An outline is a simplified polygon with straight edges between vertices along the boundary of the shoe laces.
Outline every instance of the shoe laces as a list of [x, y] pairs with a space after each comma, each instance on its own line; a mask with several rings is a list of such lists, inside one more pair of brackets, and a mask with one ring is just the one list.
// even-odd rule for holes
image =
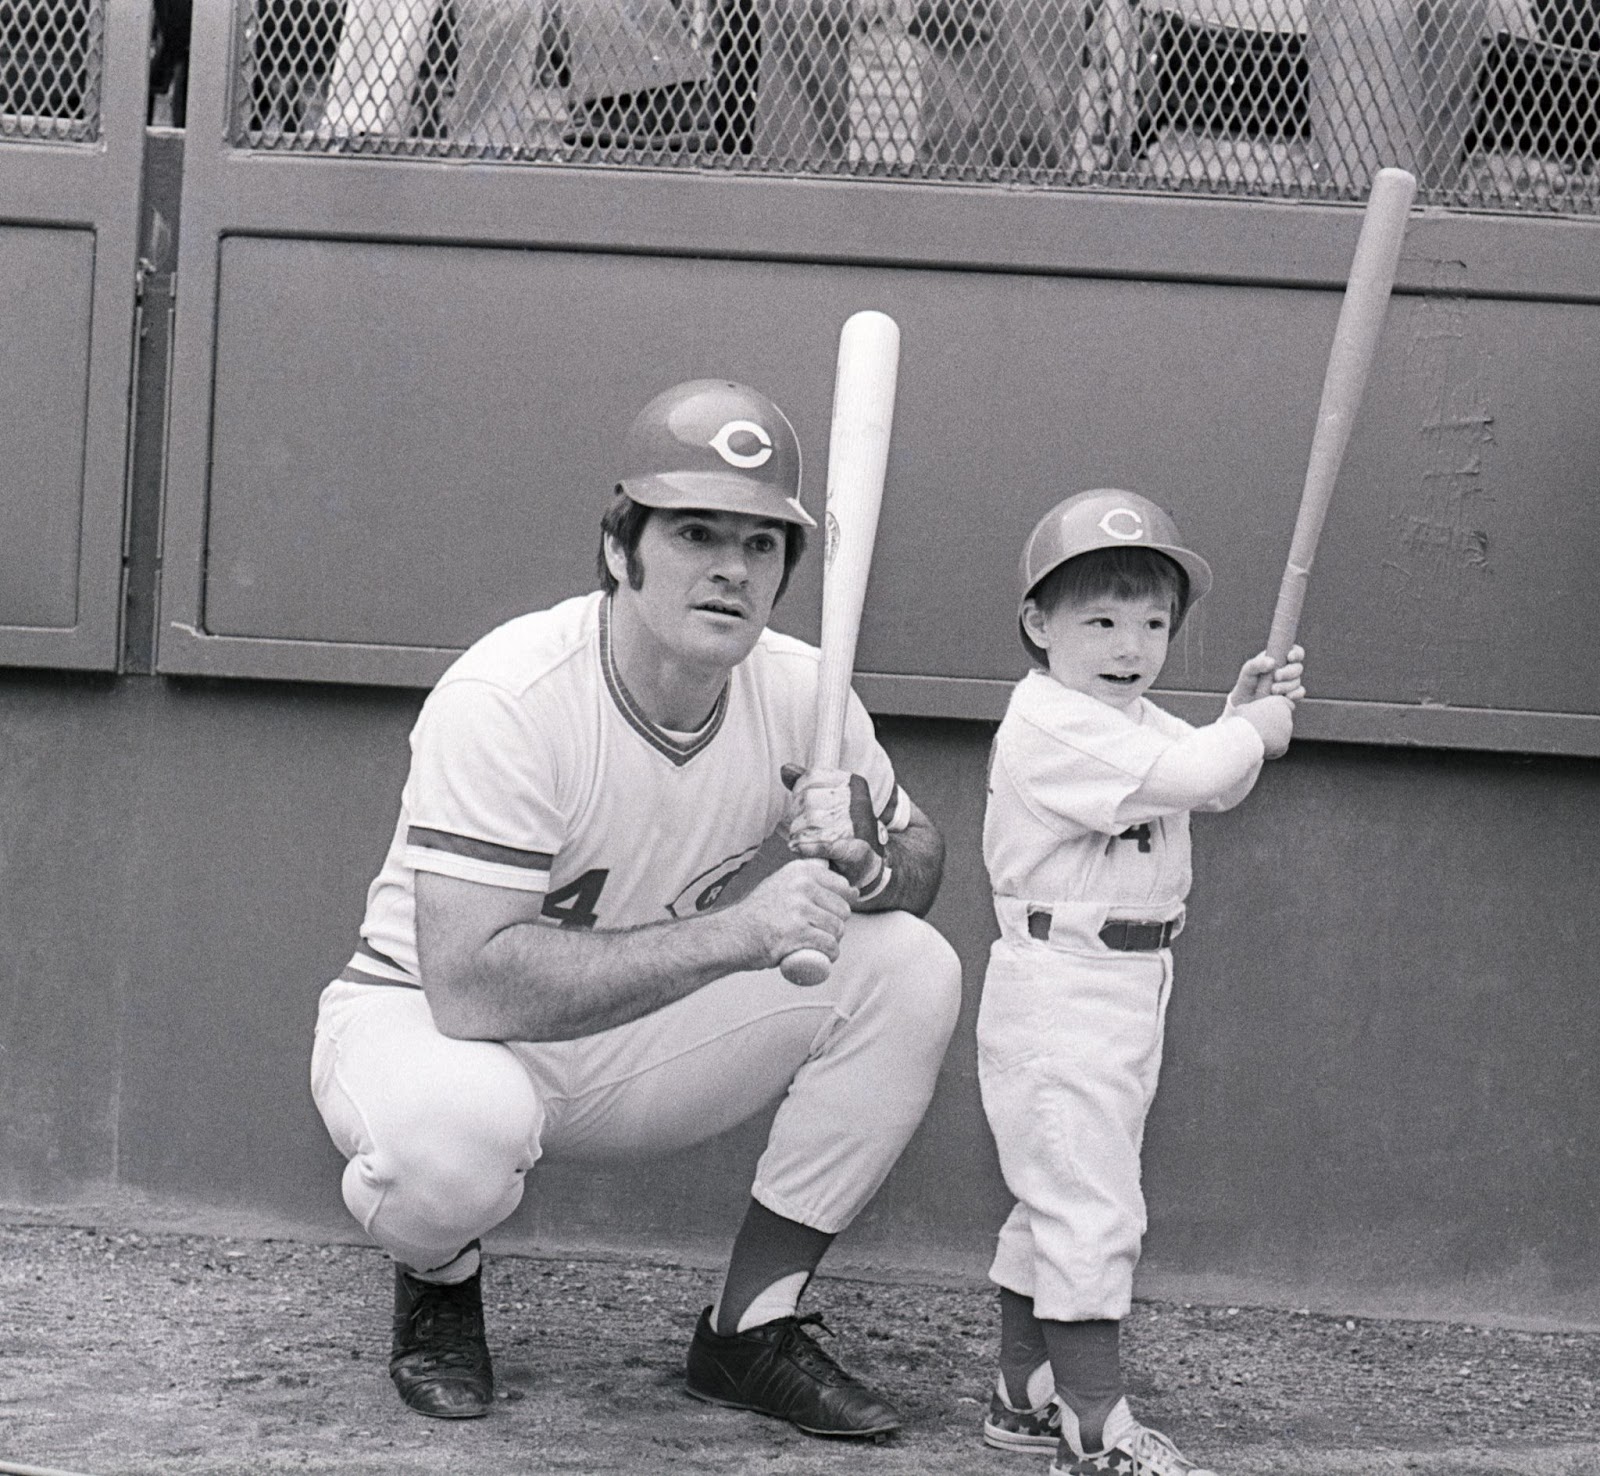
[[1180, 1476], [1200, 1469], [1183, 1455], [1169, 1437], [1156, 1430], [1141, 1425], [1121, 1444], [1134, 1460], [1129, 1476]]
[[825, 1382], [836, 1384], [852, 1382], [851, 1378], [805, 1329], [813, 1325], [830, 1336], [836, 1336], [820, 1314], [812, 1313], [784, 1320], [787, 1324], [778, 1344], [808, 1373]]
[[408, 1329], [428, 1367], [476, 1369], [481, 1361], [483, 1337], [481, 1318], [469, 1295], [449, 1286], [441, 1286], [419, 1297], [407, 1317]]

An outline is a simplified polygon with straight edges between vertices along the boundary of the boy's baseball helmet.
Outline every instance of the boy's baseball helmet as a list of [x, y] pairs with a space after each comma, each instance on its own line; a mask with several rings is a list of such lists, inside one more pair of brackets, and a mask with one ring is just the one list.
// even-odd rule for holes
[[626, 435], [617, 490], [652, 508], [699, 508], [757, 515], [810, 527], [817, 525], [800, 503], [801, 455], [798, 440], [790, 421], [768, 397], [750, 388], [730, 381], [706, 379], [681, 383], [656, 396], [637, 416]]
[[[1019, 628], [1022, 604], [1046, 576], [1075, 556], [1103, 548], [1144, 547], [1166, 555], [1179, 565], [1187, 577], [1186, 594], [1173, 625], [1180, 624], [1190, 608], [1211, 588], [1211, 569], [1204, 559], [1182, 545], [1175, 523], [1161, 507], [1139, 494], [1119, 489], [1096, 489], [1072, 495], [1057, 504], [1038, 521], [1025, 543], [1020, 560]], [[1024, 630], [1023, 639], [1031, 654], [1037, 655]]]

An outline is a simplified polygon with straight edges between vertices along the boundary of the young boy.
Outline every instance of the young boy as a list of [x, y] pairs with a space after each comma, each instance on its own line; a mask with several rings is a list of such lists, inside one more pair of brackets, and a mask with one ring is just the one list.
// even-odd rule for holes
[[1023, 642], [1040, 667], [1018, 683], [998, 731], [992, 757], [983, 846], [1002, 934], [991, 951], [978, 1022], [980, 1087], [1006, 1182], [1018, 1201], [1000, 1233], [990, 1276], [1001, 1287], [1001, 1369], [983, 1433], [986, 1443], [1009, 1451], [1056, 1447], [1052, 1473], [1138, 1472], [1146, 1476], [1208, 1476], [1161, 1434], [1136, 1422], [1125, 1399], [1117, 1341], [1146, 1222], [1139, 1165], [1143, 1126], [1157, 1083], [1172, 965], [1168, 944], [1181, 928], [1191, 876], [1188, 813], [1231, 808], [1251, 790], [1263, 761], [1287, 750], [1302, 671], [1300, 648], [1277, 670], [1264, 654], [1245, 662], [1220, 719], [1198, 730], [1147, 701], [1174, 632], [1212, 581], [1206, 561], [1184, 547], [1168, 514], [1136, 493], [1098, 489], [1065, 499], [1039, 521], [1023, 549], [1020, 621]]

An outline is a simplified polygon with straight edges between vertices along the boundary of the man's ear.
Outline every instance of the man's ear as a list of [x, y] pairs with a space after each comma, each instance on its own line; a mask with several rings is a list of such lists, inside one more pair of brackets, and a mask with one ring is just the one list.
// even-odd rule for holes
[[1021, 619], [1024, 630], [1029, 639], [1041, 649], [1049, 650], [1050, 640], [1046, 628], [1045, 615], [1034, 598], [1030, 597], [1024, 600], [1021, 611]]
[[604, 533], [603, 538], [604, 557], [607, 568], [619, 586], [628, 583], [627, 556], [619, 541], [612, 534]]

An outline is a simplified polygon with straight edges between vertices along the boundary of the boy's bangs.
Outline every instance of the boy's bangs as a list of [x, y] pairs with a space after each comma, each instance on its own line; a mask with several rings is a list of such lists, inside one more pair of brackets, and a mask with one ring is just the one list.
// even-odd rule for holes
[[1181, 567], [1167, 555], [1148, 548], [1108, 548], [1091, 551], [1073, 558], [1045, 578], [1035, 597], [1047, 609], [1060, 602], [1084, 603], [1103, 598], [1127, 600], [1166, 599], [1175, 615], [1184, 605], [1188, 579]]

